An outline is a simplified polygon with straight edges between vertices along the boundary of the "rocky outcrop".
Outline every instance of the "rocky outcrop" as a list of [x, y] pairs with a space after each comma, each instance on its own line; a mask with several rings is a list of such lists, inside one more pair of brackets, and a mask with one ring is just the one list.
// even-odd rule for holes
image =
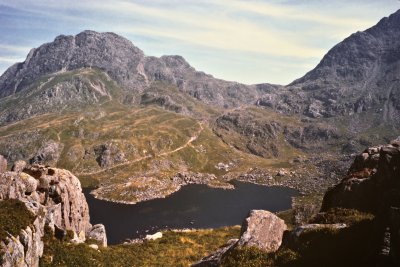
[[39, 266], [39, 259], [43, 254], [44, 245], [42, 240], [44, 233], [44, 229], [46, 221], [45, 217], [40, 215], [46, 211], [43, 207], [34, 202], [23, 201], [30, 212], [35, 215], [36, 218], [32, 224], [21, 230], [20, 234], [16, 236], [9, 235], [5, 240], [0, 242], [0, 249], [2, 253], [0, 261], [2, 267], [32, 267]]
[[0, 174], [6, 171], [7, 169], [7, 161], [5, 157], [1, 155], [0, 156]]
[[11, 169], [12, 172], [16, 172], [19, 173], [23, 171], [27, 164], [25, 161], [21, 160], [16, 160], [18, 161], [15, 161]]
[[42, 145], [42, 146], [34, 157], [30, 159], [30, 163], [44, 164], [54, 166], [56, 165], [59, 159], [61, 153], [64, 147], [65, 146], [61, 143], [50, 140]]
[[93, 228], [89, 220], [89, 212], [87, 203], [78, 178], [66, 170], [59, 169], [37, 165], [27, 166], [21, 171], [22, 163], [12, 169], [19, 171], [4, 172], [0, 177], [0, 201], [10, 199], [17, 199], [25, 203], [26, 207], [37, 217], [33, 225], [21, 230], [20, 236], [10, 237], [3, 247], [6, 252], [3, 257], [3, 266], [38, 266], [39, 258], [43, 252], [43, 243], [42, 238], [45, 231], [45, 225], [54, 231], [72, 231], [74, 235], [73, 242], [83, 242], [88, 237], [99, 241], [101, 245], [106, 246], [107, 242], [104, 225], [95, 225]]
[[249, 215], [242, 224], [241, 235], [237, 245], [241, 247], [245, 246], [250, 247], [254, 246], [258, 248], [267, 252], [273, 252], [277, 250], [280, 246], [282, 242], [283, 233], [288, 229], [284, 221], [271, 212], [263, 210], [251, 210]]
[[259, 114], [250, 110], [243, 111], [239, 109], [223, 115], [217, 118], [214, 125], [214, 132], [226, 142], [234, 146], [240, 150], [260, 156], [268, 158], [277, 157], [281, 154], [281, 148], [279, 145], [278, 139], [283, 129], [282, 125], [276, 120], [264, 118]]
[[352, 208], [364, 211], [368, 211], [374, 213], [378, 213], [388, 209], [391, 206], [400, 207], [400, 201], [398, 197], [400, 193], [400, 147], [398, 141], [394, 140], [390, 145], [373, 147], [367, 149], [362, 153], [356, 157], [346, 177], [337, 185], [325, 194], [322, 206], [322, 211], [326, 211], [330, 208], [337, 207]]

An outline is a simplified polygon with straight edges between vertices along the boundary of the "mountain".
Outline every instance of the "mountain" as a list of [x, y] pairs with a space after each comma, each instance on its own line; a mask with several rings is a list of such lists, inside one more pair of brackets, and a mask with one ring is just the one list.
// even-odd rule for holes
[[[112, 79], [120, 88], [118, 101], [125, 104], [134, 104], [154, 102], [159, 104], [172, 106], [176, 109], [185, 109], [185, 102], [182, 107], [175, 103], [172, 96], [144, 92], [157, 82], [163, 82], [175, 86], [182, 93], [213, 106], [226, 108], [240, 105], [253, 103], [257, 97], [261, 95], [262, 90], [254, 86], [248, 86], [234, 82], [227, 82], [195, 70], [180, 56], [146, 57], [143, 52], [126, 39], [113, 33], [99, 33], [92, 31], [84, 31], [75, 36], [59, 36], [52, 42], [31, 50], [24, 62], [15, 64], [6, 71], [0, 78], [0, 98], [11, 96], [25, 96], [36, 90], [42, 96], [59, 102], [77, 98], [81, 101], [87, 103], [96, 102], [97, 98], [104, 96], [112, 97], [110, 92], [104, 86], [104, 79]], [[92, 86], [82, 75], [58, 86], [50, 82], [55, 76], [83, 69], [98, 69], [102, 71], [104, 77]], [[2, 114], [0, 122], [8, 122], [18, 119], [10, 113], [0, 110]], [[37, 110], [33, 107], [24, 117], [40, 114], [44, 110]]]
[[[187, 183], [211, 183], [215, 186], [228, 186], [225, 182], [236, 178], [270, 184], [286, 184], [308, 192], [320, 191], [333, 183], [349, 158], [341, 156], [351, 154], [367, 146], [394, 138], [399, 127], [400, 92], [398, 88], [400, 56], [399, 52], [400, 15], [399, 11], [364, 32], [355, 33], [331, 49], [316, 68], [287, 86], [266, 84], [248, 85], [221, 80], [196, 70], [181, 56], [150, 57], [126, 39], [113, 33], [85, 31], [73, 36], [59, 36], [52, 42], [31, 50], [24, 62], [13, 65], [0, 78], [0, 152], [10, 161], [21, 159], [69, 169], [77, 173], [85, 186], [100, 186], [97, 197], [132, 202], [167, 195]], [[156, 183], [157, 190], [148, 195], [141, 191]], [[320, 179], [326, 171], [328, 178]]]
[[[356, 125], [363, 113], [371, 117], [373, 121], [379, 124], [386, 123], [399, 126], [400, 110], [399, 70], [400, 66], [400, 10], [390, 16], [381, 20], [378, 24], [365, 31], [354, 33], [343, 41], [335, 46], [326, 54], [318, 65], [304, 76], [296, 80], [278, 92], [272, 92], [259, 99], [258, 104], [262, 106], [267, 106], [286, 113], [299, 113], [312, 118], [324, 118], [356, 115], [351, 118]], [[365, 126], [352, 125], [358, 129]]]

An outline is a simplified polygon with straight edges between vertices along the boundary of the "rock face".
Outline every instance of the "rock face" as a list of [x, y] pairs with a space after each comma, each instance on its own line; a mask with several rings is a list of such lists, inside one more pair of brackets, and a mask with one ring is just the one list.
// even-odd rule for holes
[[398, 197], [400, 193], [400, 147], [396, 140], [389, 145], [368, 148], [364, 152], [357, 156], [349, 171], [347, 176], [343, 179], [341, 183], [337, 185], [326, 193], [323, 201], [322, 212], [334, 207], [352, 208], [375, 213], [386, 210], [391, 206], [400, 207], [400, 201]]
[[245, 220], [242, 225], [241, 234], [240, 238], [238, 242], [238, 246], [247, 246], [249, 247], [254, 246], [266, 251], [267, 252], [273, 252], [277, 250], [281, 244], [284, 231], [288, 228], [287, 227], [284, 221], [272, 213], [268, 211], [262, 210], [252, 210], [249, 215]]
[[7, 161], [5, 157], [1, 155], [0, 156], [0, 174], [6, 171], [7, 169]]
[[95, 225], [93, 228], [89, 220], [89, 212], [87, 203], [78, 179], [68, 171], [39, 165], [26, 166], [21, 172], [20, 168], [24, 164], [19, 164], [14, 169], [19, 171], [4, 172], [0, 177], [0, 200], [13, 199], [17, 199], [25, 203], [27, 207], [37, 217], [33, 225], [21, 230], [19, 237], [10, 237], [10, 242], [3, 246], [7, 252], [3, 257], [3, 266], [38, 266], [39, 258], [43, 252], [43, 238], [45, 225], [49, 226], [52, 230], [58, 229], [65, 231], [69, 230], [73, 232], [76, 237], [76, 242], [83, 242], [88, 236], [99, 241], [103, 246], [107, 245], [105, 230], [103, 225]]
[[[377, 123], [387, 122], [398, 125], [400, 111], [399, 78], [398, 71], [400, 67], [400, 56], [398, 49], [400, 42], [400, 10], [387, 18], [383, 18], [377, 25], [363, 32], [356, 32], [331, 49], [316, 67], [301, 78], [293, 82], [284, 89], [267, 94], [258, 101], [258, 105], [268, 107], [286, 113], [300, 113], [312, 118], [327, 117], [367, 113], [378, 119]], [[356, 128], [357, 115], [353, 119]]]
[[32, 158], [31, 157], [30, 163], [45, 164], [53, 166], [57, 164], [59, 158], [64, 146], [64, 145], [51, 140], [47, 142], [46, 142], [38, 151], [36, 155]]
[[44, 233], [44, 228], [46, 221], [45, 217], [38, 215], [46, 211], [44, 208], [36, 203], [28, 202], [26, 200], [25, 204], [29, 210], [36, 216], [37, 216], [32, 225], [28, 226], [24, 229], [21, 229], [19, 236], [11, 236], [7, 237], [5, 242], [0, 242], [0, 248], [4, 253], [0, 261], [2, 267], [32, 267], [39, 266], [39, 259], [43, 254], [44, 245], [42, 240]]
[[381, 233], [384, 233], [382, 237], [383, 243], [381, 251], [379, 255], [382, 266], [387, 266], [390, 262], [391, 266], [397, 266], [400, 261], [399, 249], [400, 201], [400, 150], [399, 137], [388, 145], [382, 146], [370, 147], [356, 157], [346, 177], [337, 185], [328, 191], [324, 197], [321, 211], [326, 211], [332, 208], [338, 207], [355, 209], [369, 212], [375, 215], [380, 223], [377, 227]]

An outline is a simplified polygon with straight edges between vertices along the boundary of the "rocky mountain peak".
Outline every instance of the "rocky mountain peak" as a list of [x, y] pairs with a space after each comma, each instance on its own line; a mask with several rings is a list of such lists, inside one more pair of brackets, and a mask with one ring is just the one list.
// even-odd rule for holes
[[134, 85], [133, 81], [135, 74], [131, 71], [136, 69], [144, 57], [144, 53], [140, 49], [136, 47], [128, 40], [114, 33], [100, 33], [92, 31], [85, 31], [73, 36], [60, 35], [52, 42], [41, 45], [39, 48], [32, 49], [24, 62], [16, 64], [7, 70], [0, 79], [0, 97], [5, 97], [22, 90], [28, 85], [42, 76], [58, 72], [62, 72], [82, 68], [90, 68], [95, 67], [106, 71], [108, 75], [123, 85], [129, 87]]
[[[272, 92], [272, 96], [262, 98], [258, 103], [261, 105], [272, 106], [279, 111], [285, 113], [300, 113], [313, 118], [327, 117], [350, 116], [357, 114], [370, 114], [369, 118], [376, 118], [376, 122], [369, 123], [396, 123], [400, 117], [400, 97], [398, 88], [400, 80], [399, 72], [400, 64], [400, 10], [388, 17], [383, 19], [376, 25], [362, 32], [356, 32], [335, 46], [327, 53], [316, 67], [305, 75], [291, 83], [282, 90]], [[352, 121], [352, 125], [360, 125], [364, 122]], [[351, 120], [357, 120], [358, 116], [353, 116]]]

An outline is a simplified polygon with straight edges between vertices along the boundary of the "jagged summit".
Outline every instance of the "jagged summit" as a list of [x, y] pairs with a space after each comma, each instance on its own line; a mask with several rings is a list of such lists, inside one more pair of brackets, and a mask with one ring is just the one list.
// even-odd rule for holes
[[[382, 19], [378, 24], [365, 31], [353, 34], [332, 48], [315, 68], [302, 77], [289, 84], [284, 90], [272, 92], [257, 101], [261, 105], [271, 107], [285, 113], [299, 113], [313, 118], [347, 116], [351, 116], [355, 114], [368, 114], [368, 118], [374, 119], [367, 124], [391, 123], [397, 126], [400, 119], [400, 77], [399, 73], [400, 69], [400, 10], [386, 18]], [[365, 126], [366, 122], [354, 121], [353, 125], [358, 124], [355, 131]], [[359, 120], [356, 115], [352, 120]]]
[[0, 79], [0, 97], [4, 97], [18, 92], [22, 90], [28, 85], [42, 76], [53, 73], [89, 67], [96, 67], [104, 70], [114, 79], [124, 85], [129, 86], [133, 85], [132, 79], [139, 80], [138, 73], [131, 73], [141, 64], [143, 65], [144, 54], [140, 49], [136, 47], [128, 40], [113, 33], [100, 33], [92, 31], [85, 31], [73, 36], [59, 35], [53, 42], [44, 44], [37, 48], [31, 50], [24, 62], [16, 64], [9, 68]]
[[120, 101], [134, 103], [140, 102], [140, 95], [155, 82], [160, 81], [178, 87], [180, 91], [198, 100], [215, 106], [224, 107], [236, 106], [245, 103], [253, 103], [260, 95], [260, 91], [254, 86], [248, 86], [233, 82], [224, 81], [196, 70], [181, 56], [175, 55], [158, 57], [145, 56], [142, 50], [133, 45], [130, 41], [114, 33], [100, 33], [93, 31], [84, 31], [74, 36], [59, 35], [53, 42], [44, 44], [38, 48], [32, 49], [24, 62], [15, 64], [6, 71], [0, 78], [0, 99], [27, 90], [32, 92], [32, 86], [41, 78], [47, 75], [54, 75], [65, 72], [87, 68], [95, 68], [104, 72], [120, 86], [126, 99]]

